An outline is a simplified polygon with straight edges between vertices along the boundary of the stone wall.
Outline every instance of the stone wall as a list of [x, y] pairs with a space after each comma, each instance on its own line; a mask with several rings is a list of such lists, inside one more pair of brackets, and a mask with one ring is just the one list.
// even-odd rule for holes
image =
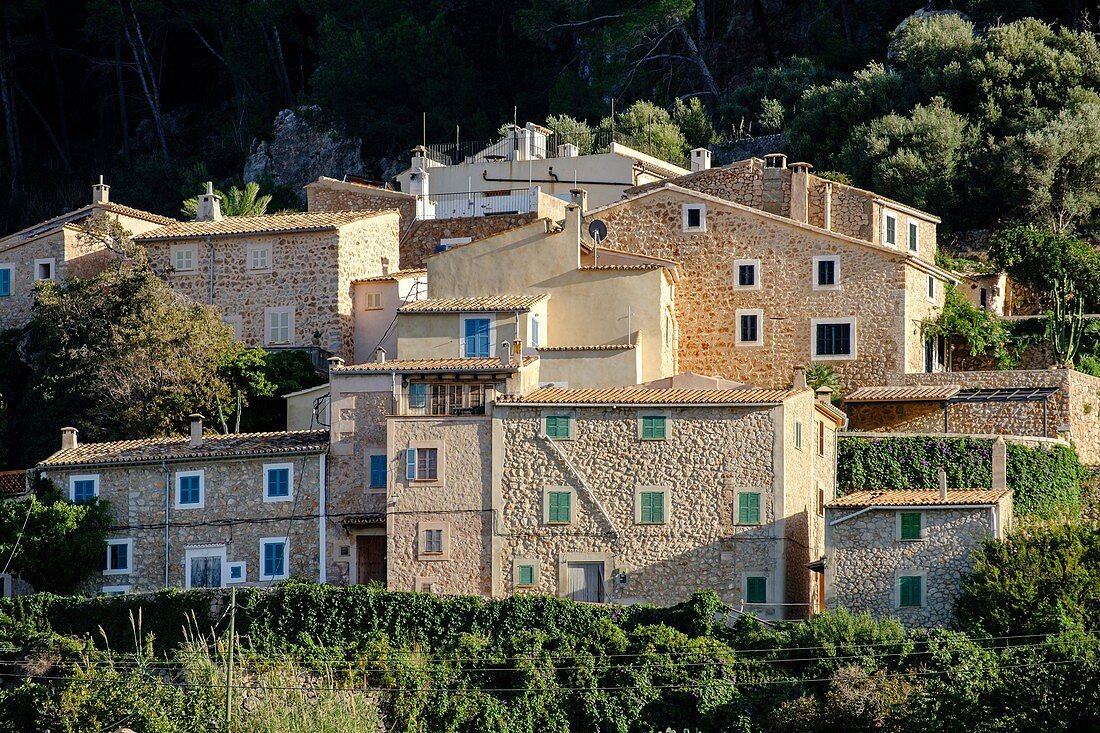
[[534, 213], [525, 214], [504, 214], [487, 216], [416, 221], [402, 236], [400, 248], [401, 268], [424, 268], [426, 259], [435, 253], [442, 239], [469, 237], [475, 241], [514, 228], [530, 223], [540, 217]]
[[403, 235], [412, 224], [416, 216], [416, 197], [409, 194], [362, 184], [346, 182], [325, 178], [321, 178], [305, 187], [308, 211], [382, 211], [397, 210], [399, 214], [399, 230]]
[[[923, 511], [927, 538], [920, 541], [899, 541], [897, 511], [873, 509], [835, 525], [830, 522], [860, 510], [851, 508], [831, 509], [826, 512], [827, 541], [826, 560], [826, 606], [831, 609], [843, 607], [853, 611], [867, 611], [879, 618], [894, 616], [910, 627], [955, 626], [954, 608], [961, 591], [962, 578], [972, 567], [971, 552], [978, 547], [983, 539], [993, 534], [989, 509], [940, 508]], [[924, 606], [905, 609], [898, 606], [898, 576], [923, 574]]]
[[30, 321], [34, 302], [34, 294], [37, 278], [35, 270], [35, 260], [49, 258], [54, 260], [59, 279], [65, 275], [65, 246], [66, 230], [62, 229], [55, 233], [0, 252], [0, 267], [11, 267], [11, 295], [0, 298], [0, 330], [22, 327]]
[[1070, 429], [1069, 433], [1078, 453], [1080, 460], [1089, 465], [1100, 465], [1100, 378], [1070, 370], [1066, 374], [1068, 385], [1068, 398], [1065, 410]]

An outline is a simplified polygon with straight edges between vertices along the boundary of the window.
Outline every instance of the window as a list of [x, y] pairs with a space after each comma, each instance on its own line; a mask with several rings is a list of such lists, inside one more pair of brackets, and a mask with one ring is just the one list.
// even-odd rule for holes
[[369, 456], [369, 488], [385, 488], [387, 485], [387, 456], [383, 454], [378, 454]]
[[78, 504], [82, 503], [86, 503], [97, 497], [99, 493], [99, 475], [75, 475], [70, 477], [69, 484], [71, 501]]
[[544, 417], [544, 432], [546, 436], [552, 439], [563, 440], [571, 439], [571, 417], [567, 415], [548, 415]]
[[227, 564], [228, 576], [227, 583], [242, 583], [247, 580], [246, 565], [245, 561], [232, 562]]
[[532, 314], [530, 324], [530, 345], [537, 348], [540, 344], [540, 320], [537, 314]]
[[100, 594], [104, 596], [117, 596], [124, 595], [132, 590], [130, 585], [113, 585], [109, 586], [102, 586]]
[[438, 448], [409, 448], [406, 452], [406, 480], [438, 480]]
[[816, 438], [816, 445], [817, 453], [820, 457], [825, 455], [825, 425], [823, 421], [815, 421], [816, 431], [817, 431]]
[[427, 401], [427, 384], [422, 382], [415, 382], [409, 384], [408, 392], [409, 408], [422, 408], [426, 407]]
[[736, 337], [737, 346], [763, 345], [762, 321], [763, 311], [759, 309], [737, 309], [735, 313], [737, 330]]
[[288, 538], [284, 537], [261, 539], [260, 544], [261, 569], [260, 580], [280, 580], [288, 577], [289, 543]]
[[248, 247], [248, 268], [253, 271], [268, 270], [271, 268], [271, 249], [269, 245], [253, 245]]
[[757, 525], [761, 523], [761, 510], [760, 506], [761, 494], [758, 492], [742, 492], [738, 494], [738, 524], [749, 525]]
[[224, 545], [213, 547], [193, 547], [185, 549], [185, 585], [186, 589], [197, 588], [215, 588], [224, 587], [226, 578], [224, 571], [226, 556], [226, 549]]
[[832, 255], [828, 256], [816, 256], [812, 258], [813, 268], [813, 290], [834, 290], [840, 287], [840, 260], [838, 256]]
[[795, 448], [801, 451], [803, 443], [803, 426], [801, 421], [796, 421], [794, 426], [795, 436], [794, 438], [795, 442]]
[[824, 516], [825, 492], [823, 488], [819, 484], [817, 488], [817, 507], [816, 507], [818, 516]]
[[133, 539], [108, 539], [106, 543], [106, 560], [103, 575], [116, 575], [127, 574], [131, 572]]
[[428, 554], [443, 554], [443, 529], [427, 529], [423, 531], [423, 538], [424, 546], [423, 553]]
[[177, 272], [189, 272], [196, 270], [196, 248], [191, 245], [173, 245], [170, 249], [173, 269]]
[[899, 528], [899, 540], [904, 541], [918, 541], [923, 539], [923, 514], [920, 512], [899, 512], [898, 518]]
[[706, 232], [706, 206], [703, 204], [683, 204], [682, 209], [682, 228], [684, 232]]
[[200, 508], [204, 506], [204, 471], [198, 471], [176, 472], [176, 500], [175, 504], [177, 508]]
[[557, 490], [547, 490], [545, 494], [546, 512], [545, 520], [547, 524], [569, 524], [572, 520], [572, 504], [573, 492], [568, 489], [559, 489]]
[[850, 359], [856, 357], [855, 318], [824, 321], [817, 319], [811, 319], [811, 325], [813, 337], [812, 350], [812, 356], [816, 359]]
[[917, 221], [910, 219], [908, 222], [908, 248], [910, 252], [918, 252], [919, 230], [919, 226]]
[[667, 437], [667, 417], [662, 415], [645, 415], [640, 418], [639, 433], [640, 440], [665, 440]]
[[12, 293], [12, 273], [13, 269], [11, 265], [0, 266], [0, 297], [10, 296]]
[[34, 280], [53, 280], [55, 276], [55, 258], [44, 258], [34, 260]]
[[901, 607], [921, 607], [923, 603], [922, 591], [923, 577], [919, 575], [906, 575], [899, 577], [899, 600], [898, 605]]
[[516, 586], [534, 586], [536, 583], [536, 566], [532, 563], [521, 563], [516, 566]]
[[295, 328], [295, 309], [291, 307], [265, 308], [267, 344], [286, 344], [292, 341]]
[[983, 287], [979, 291], [979, 304], [982, 309], [988, 309], [989, 305], [988, 298], [988, 289]]
[[896, 246], [897, 242], [897, 216], [891, 212], [883, 211], [883, 244], [890, 246]]
[[735, 289], [760, 289], [761, 285], [760, 280], [760, 263], [758, 259], [739, 259], [734, 261]]
[[284, 464], [268, 464], [264, 465], [265, 483], [264, 502], [276, 501], [289, 501], [292, 497], [293, 471], [293, 464], [286, 463]]
[[450, 526], [448, 522], [430, 521], [416, 523], [416, 556], [418, 560], [436, 561], [443, 560], [449, 560]]
[[666, 492], [662, 490], [641, 490], [638, 497], [639, 505], [638, 522], [642, 524], [665, 524], [665, 518]]
[[370, 310], [378, 310], [382, 308], [381, 297], [381, 293], [377, 292], [371, 292], [366, 294], [365, 303], [365, 309]]
[[747, 576], [745, 579], [745, 602], [751, 604], [767, 604], [767, 576]]
[[462, 356], [469, 358], [487, 358], [492, 356], [492, 336], [491, 319], [482, 317], [463, 317], [462, 322]]

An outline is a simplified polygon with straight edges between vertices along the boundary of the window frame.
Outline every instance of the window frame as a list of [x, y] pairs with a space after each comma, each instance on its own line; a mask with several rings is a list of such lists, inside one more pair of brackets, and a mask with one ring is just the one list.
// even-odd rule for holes
[[[46, 281], [57, 281], [57, 273], [56, 258], [35, 258], [32, 273], [33, 282]], [[49, 266], [49, 277], [39, 277], [39, 268], [44, 265]]]
[[[272, 345], [293, 344], [295, 341], [296, 329], [296, 306], [281, 306], [279, 307], [270, 307], [264, 309], [264, 341], [265, 345]], [[287, 340], [276, 340], [272, 338], [273, 321], [275, 316], [283, 316], [287, 316]]]
[[[553, 411], [544, 412], [541, 418], [543, 435], [552, 440], [560, 441], [567, 440], [573, 440], [575, 431], [574, 418], [572, 414]], [[550, 419], [554, 419], [556, 428], [559, 424], [558, 421], [563, 418], [566, 420], [566, 427], [567, 435], [563, 437], [550, 434]]]
[[[894, 585], [895, 591], [895, 608], [900, 609], [922, 609], [926, 607], [927, 601], [926, 572], [917, 570], [904, 569], [897, 572]], [[916, 579], [918, 584], [918, 601], [916, 604], [908, 603], [903, 603], [903, 596], [902, 587], [904, 579]]]
[[[737, 290], [747, 291], [758, 290], [762, 288], [761, 266], [760, 259], [756, 258], [749, 259], [735, 259], [733, 262], [733, 270], [732, 274], [733, 288]], [[744, 285], [740, 284], [740, 268], [749, 266], [753, 268], [754, 285]]]
[[105, 597], [122, 596], [132, 591], [132, 585], [128, 584], [122, 584], [118, 585], [106, 585], [101, 587], [99, 595]]
[[[389, 461], [388, 456], [384, 453], [372, 453], [367, 456], [367, 467], [368, 489], [378, 490], [387, 488], [389, 476]], [[383, 479], [381, 484], [375, 484], [376, 463], [380, 463]]]
[[[682, 203], [681, 208], [682, 232], [687, 233], [705, 233], [707, 230], [707, 208], [705, 203]], [[699, 222], [698, 226], [691, 226], [689, 223], [690, 211], [699, 211]]]
[[[918, 542], [923, 541], [927, 538], [926, 529], [926, 521], [925, 512], [918, 510], [898, 510], [896, 513], [896, 538], [899, 543]], [[905, 517], [915, 515], [918, 517], [918, 531], [916, 537], [907, 537], [905, 530]]]
[[537, 349], [541, 344], [541, 320], [538, 313], [531, 313], [529, 320], [529, 334], [528, 334], [530, 346]]
[[[459, 358], [493, 358], [497, 356], [496, 343], [497, 326], [495, 313], [477, 313], [475, 314], [461, 314], [459, 320]], [[466, 330], [466, 323], [470, 321], [483, 321], [488, 321], [488, 351], [487, 356], [468, 355], [468, 348]]]
[[218, 558], [221, 563], [221, 582], [218, 587], [222, 588], [226, 587], [227, 569], [227, 549], [225, 544], [219, 545], [191, 547], [184, 546], [184, 586], [188, 591], [193, 587], [191, 583], [192, 559], [210, 557]]
[[[251, 273], [268, 273], [272, 271], [273, 267], [273, 247], [269, 244], [249, 244], [246, 248], [246, 254], [245, 271]], [[256, 255], [263, 253], [265, 262], [263, 266], [255, 266]]]
[[927, 298], [929, 302], [934, 303], [936, 302], [937, 286], [936, 288], [937, 280], [933, 275], [927, 275]]
[[[769, 575], [763, 572], [750, 572], [745, 573], [742, 577], [742, 586], [744, 603], [748, 605], [761, 606], [770, 604], [771, 586]], [[754, 600], [750, 595], [750, 581], [763, 581], [763, 600]]]
[[[293, 501], [294, 497], [294, 467], [293, 463], [265, 463], [263, 466], [263, 503], [284, 502]], [[269, 493], [270, 487], [270, 480], [269, 473], [278, 470], [287, 470], [287, 494], [284, 496], [274, 496]]]
[[[757, 490], [751, 490], [747, 489], [736, 492], [734, 524], [738, 526], [762, 526], [764, 517], [764, 505], [763, 496], [764, 492]], [[743, 501], [745, 497], [755, 497], [756, 504], [755, 511], [755, 521], [753, 521], [751, 514], [752, 510], [750, 506], [749, 511], [749, 518], [742, 521], [743, 509]]]
[[825, 456], [825, 438], [826, 434], [824, 421], [820, 420], [815, 420], [815, 445], [817, 455], [821, 457]]
[[[173, 507], [178, 510], [201, 509], [205, 507], [205, 469], [193, 469], [195, 470], [176, 471], [173, 480]], [[199, 502], [195, 503], [181, 503], [181, 478], [198, 477]]]
[[[856, 317], [842, 317], [838, 318], [812, 318], [810, 325], [810, 352], [812, 360], [843, 361], [850, 361], [858, 359], [858, 330]], [[830, 325], [849, 325], [849, 338], [850, 352], [846, 354], [820, 354], [817, 349], [818, 343], [817, 335], [819, 326], [827, 326]]]
[[[841, 259], [839, 255], [820, 255], [812, 257], [812, 289], [815, 291], [833, 291], [842, 289], [841, 268]], [[819, 277], [820, 273], [820, 262], [833, 262], [833, 276], [834, 282], [831, 284], [822, 284]]]
[[[412, 443], [404, 450], [405, 474], [405, 482], [420, 484], [441, 484], [445, 475], [444, 454], [444, 445], [438, 441], [430, 441], [428, 442]], [[435, 476], [422, 476], [420, 470], [421, 459], [420, 452], [430, 450], [435, 452]]]
[[[652, 411], [637, 415], [637, 439], [648, 442], [655, 441], [667, 441], [671, 435], [670, 425], [671, 421], [667, 412], [653, 412]], [[652, 435], [652, 429], [649, 437], [646, 436], [646, 422], [648, 419], [651, 423], [655, 419], [660, 419], [662, 422], [662, 434], [659, 438]]]
[[[169, 253], [171, 265], [173, 273], [193, 273], [197, 271], [197, 247], [193, 244], [177, 244], [169, 246]], [[182, 268], [178, 266], [180, 256], [184, 254], [189, 254], [191, 262], [190, 267]]]
[[0, 264], [0, 273], [7, 272], [7, 292], [0, 291], [0, 298], [11, 297], [14, 293], [14, 278], [15, 266], [9, 263]]
[[[451, 556], [451, 527], [449, 522], [443, 521], [421, 521], [416, 524], [415, 551], [415, 556], [418, 561], [434, 561], [449, 560]], [[439, 551], [428, 550], [427, 537], [428, 532], [439, 532]]]
[[[897, 248], [897, 242], [899, 218], [897, 213], [884, 208], [882, 211], [882, 219], [881, 244], [884, 246]], [[888, 241], [889, 225], [889, 221], [893, 221], [894, 242]]]
[[915, 254], [919, 254], [920, 221], [911, 217], [907, 217], [906, 222], [906, 233], [907, 247], [908, 251]]
[[[542, 509], [542, 520], [543, 525], [552, 527], [559, 526], [569, 526], [575, 523], [576, 517], [576, 491], [573, 487], [567, 486], [543, 486]], [[567, 521], [551, 521], [551, 494], [567, 494], [569, 498], [568, 512], [569, 516]]]
[[[667, 486], [639, 486], [634, 489], [634, 521], [636, 525], [655, 526], [663, 526], [670, 523], [670, 500], [671, 488]], [[661, 516], [661, 521], [646, 520], [644, 516], [644, 508], [643, 500], [647, 494], [657, 494], [661, 494], [660, 506]], [[650, 510], [652, 511], [652, 504]]]
[[[103, 576], [128, 575], [132, 573], [134, 563], [133, 548], [134, 542], [133, 538], [108, 538], [106, 541], [106, 555], [104, 568], [102, 572]], [[126, 558], [127, 562], [124, 568], [111, 568], [112, 551], [112, 547], [121, 546], [126, 547]]]
[[75, 492], [77, 481], [93, 481], [93, 491], [92, 500], [100, 497], [100, 474], [74, 474], [69, 476], [69, 501], [75, 504], [84, 503], [88, 500], [77, 502]]
[[[225, 581], [225, 585], [247, 583], [247, 565], [246, 561], [233, 561], [224, 564], [226, 576]], [[240, 567], [241, 577], [238, 579], [233, 579], [233, 570]]]
[[[289, 579], [289, 562], [290, 558], [289, 547], [289, 536], [284, 536], [280, 537], [265, 537], [260, 539], [259, 544], [259, 581], [274, 581]], [[283, 543], [283, 573], [267, 573], [267, 560], [266, 547], [278, 543]], [[228, 568], [225, 575], [228, 579]]]
[[[541, 573], [540, 563], [538, 559], [527, 557], [521, 557], [513, 559], [513, 586], [519, 588], [533, 588], [539, 586], [541, 579], [540, 577]], [[525, 567], [531, 568], [531, 582], [523, 582], [522, 576], [522, 572]]]
[[[735, 309], [735, 345], [742, 348], [753, 347], [760, 347], [764, 345], [764, 309], [755, 308], [751, 309]], [[753, 340], [747, 340], [743, 339], [743, 326], [742, 317], [754, 317], [756, 320], [756, 338]]]
[[796, 450], [803, 451], [803, 424], [801, 420], [796, 420], [794, 423], [794, 446]]

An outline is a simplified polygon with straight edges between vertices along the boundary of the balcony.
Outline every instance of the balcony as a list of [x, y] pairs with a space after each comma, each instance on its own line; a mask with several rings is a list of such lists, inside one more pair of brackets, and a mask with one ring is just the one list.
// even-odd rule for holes
[[527, 213], [533, 210], [533, 205], [537, 204], [537, 189], [523, 188], [496, 191], [428, 194], [429, 205], [421, 218], [438, 219], [478, 217], [505, 214]]
[[483, 415], [487, 413], [486, 406], [492, 399], [495, 389], [491, 384], [470, 384], [413, 382], [398, 398], [396, 414], [406, 416], [460, 416]]

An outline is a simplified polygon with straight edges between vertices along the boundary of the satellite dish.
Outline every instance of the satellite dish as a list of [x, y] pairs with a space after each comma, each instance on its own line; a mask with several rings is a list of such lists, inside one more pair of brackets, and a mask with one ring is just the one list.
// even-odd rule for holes
[[608, 230], [606, 223], [601, 220], [596, 219], [596, 220], [591, 221], [588, 230], [589, 234], [597, 243], [606, 239], [607, 238]]

